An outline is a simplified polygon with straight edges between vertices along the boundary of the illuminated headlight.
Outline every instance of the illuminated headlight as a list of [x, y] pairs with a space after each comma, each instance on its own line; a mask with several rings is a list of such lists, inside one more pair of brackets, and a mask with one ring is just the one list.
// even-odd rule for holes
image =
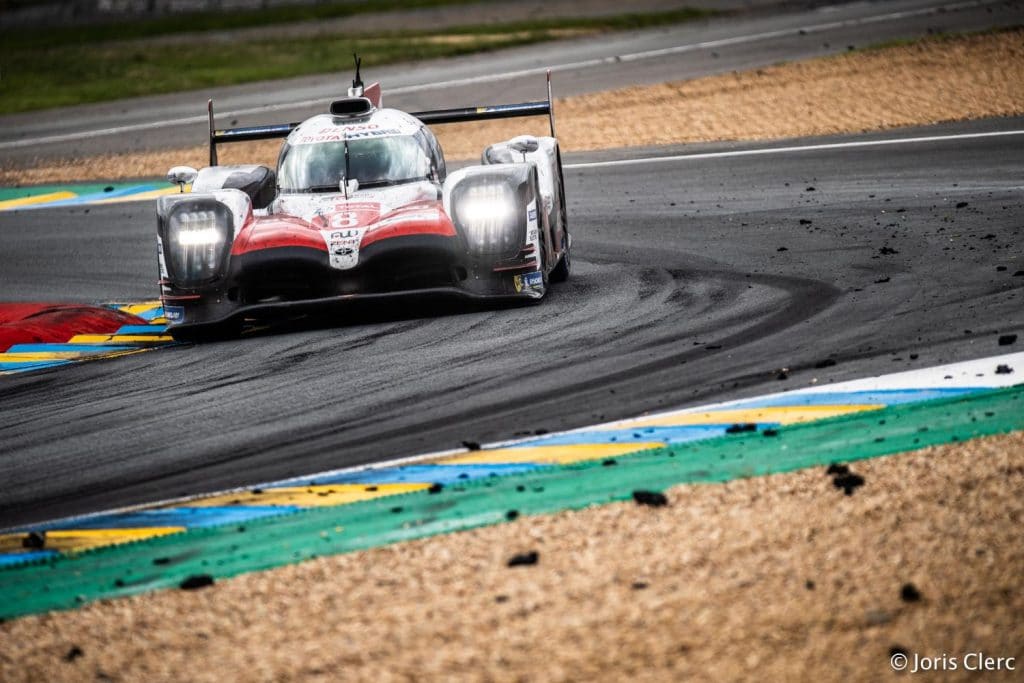
[[232, 224], [233, 218], [229, 209], [222, 204], [213, 202], [196, 203], [182, 202], [175, 207], [166, 221], [164, 247], [168, 274], [173, 283], [182, 287], [195, 287], [216, 278], [222, 271], [230, 247], [229, 237], [233, 232]]
[[517, 251], [523, 245], [525, 226], [522, 217], [522, 211], [513, 188], [507, 183], [493, 181], [486, 183], [470, 183], [457, 187], [453, 193], [452, 202], [454, 219], [465, 235], [471, 251], [478, 254], [504, 254]]

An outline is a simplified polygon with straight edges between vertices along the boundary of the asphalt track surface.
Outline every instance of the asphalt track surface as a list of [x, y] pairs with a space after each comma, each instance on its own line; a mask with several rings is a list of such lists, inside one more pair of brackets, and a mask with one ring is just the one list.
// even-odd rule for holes
[[[852, 147], [567, 169], [566, 180], [575, 245], [575, 274], [539, 307], [363, 312], [330, 326], [302, 328], [217, 344], [174, 348], [0, 379], [0, 527], [456, 447], [464, 440], [488, 441], [754, 394], [998, 354], [997, 335], [1024, 331], [1024, 277], [1019, 244], [1024, 230], [1024, 134], [881, 146]], [[151, 207], [146, 203], [16, 212], [0, 218], [0, 291], [5, 299], [105, 300], [153, 297], [154, 266]], [[1000, 119], [865, 136], [779, 143], [762, 147], [1024, 129], [1024, 119]], [[734, 144], [656, 150], [662, 155], [738, 150]], [[636, 156], [636, 149], [566, 159], [569, 164]]]
[[[860, 47], [937, 32], [961, 32], [1024, 24], [1024, 3], [1019, 0], [889, 0], [821, 5], [814, 2], [793, 2], [742, 14], [657, 29], [541, 44], [487, 54], [378, 68], [365, 64], [364, 77], [382, 82], [387, 105], [412, 111], [539, 99], [544, 97], [543, 69], [553, 66], [556, 95], [566, 96], [633, 85], [685, 79], [842, 52], [850, 46]], [[114, 152], [126, 152], [203, 144], [206, 139], [205, 101], [212, 96], [217, 102], [218, 126], [241, 126], [301, 120], [324, 109], [327, 102], [343, 93], [352, 75], [348, 72], [293, 79], [272, 84], [260, 83], [0, 117], [0, 163]]]

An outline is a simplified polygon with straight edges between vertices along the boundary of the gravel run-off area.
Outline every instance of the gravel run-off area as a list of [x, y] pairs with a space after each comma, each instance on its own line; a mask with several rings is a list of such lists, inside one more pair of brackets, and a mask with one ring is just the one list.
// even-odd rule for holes
[[[1019, 584], [1024, 565], [1020, 526], [1024, 513], [1024, 432], [849, 464], [865, 482], [847, 494], [822, 467], [773, 476], [669, 489], [665, 508], [619, 503], [548, 516], [524, 517], [507, 524], [326, 558], [227, 580], [200, 590], [175, 590], [93, 604], [76, 611], [26, 617], [0, 625], [0, 679], [7, 681], [113, 680], [178, 681], [266, 680], [283, 681], [334, 680], [880, 680], [890, 675], [891, 654], [962, 657], [971, 651], [1012, 658], [1024, 667], [1024, 595]], [[536, 555], [536, 563], [509, 567], [511, 557]], [[988, 680], [1015, 680], [1014, 671], [988, 675]], [[962, 665], [948, 680], [972, 678]]]

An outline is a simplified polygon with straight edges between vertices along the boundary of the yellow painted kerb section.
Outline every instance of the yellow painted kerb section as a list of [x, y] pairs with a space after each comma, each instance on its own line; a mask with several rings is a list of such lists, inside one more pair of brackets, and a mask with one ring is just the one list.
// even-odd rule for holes
[[[44, 549], [64, 552], [75, 552], [103, 546], [119, 544], [182, 532], [186, 527], [173, 526], [167, 527], [100, 529], [62, 530], [46, 531]], [[28, 550], [24, 544], [27, 534], [0, 534], [0, 552], [7, 553]]]
[[662, 442], [632, 442], [626, 443], [576, 444], [527, 446], [481, 450], [437, 460], [437, 464], [488, 464], [529, 462], [556, 463], [562, 464], [617, 456], [640, 451], [664, 447]]
[[75, 198], [77, 195], [72, 192], [62, 191], [60, 192], [50, 193], [15, 199], [0, 201], [0, 211], [39, 204], [41, 204]]
[[[319, 485], [299, 487], [277, 487], [265, 489], [258, 493], [246, 491], [216, 495], [187, 502], [188, 507], [245, 506], [282, 506], [321, 507], [341, 505], [388, 496], [423, 490], [430, 487], [430, 483], [399, 483], [397, 484], [347, 484]], [[181, 507], [180, 503], [170, 507]]]
[[791, 424], [810, 421], [864, 411], [881, 409], [886, 406], [870, 404], [847, 405], [784, 406], [736, 409], [727, 409], [703, 412], [677, 413], [633, 420], [597, 427], [595, 431], [619, 430], [652, 426], [662, 427], [715, 424], [733, 424], [766, 422], [785, 424]]

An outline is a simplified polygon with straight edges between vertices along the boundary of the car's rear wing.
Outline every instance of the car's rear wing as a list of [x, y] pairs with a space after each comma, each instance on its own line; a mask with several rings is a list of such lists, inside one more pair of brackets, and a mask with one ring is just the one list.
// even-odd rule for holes
[[[519, 117], [548, 115], [551, 136], [556, 138], [551, 81], [551, 72], [547, 70], [547, 100], [522, 103], [415, 112], [409, 113], [426, 124], [442, 124]], [[254, 141], [287, 137], [300, 123], [275, 124], [218, 130], [214, 127], [213, 99], [208, 104], [210, 167], [218, 164], [217, 144]], [[376, 105], [379, 106], [380, 98], [378, 89]]]
[[513, 104], [498, 105], [415, 112], [410, 114], [427, 124], [442, 124], [506, 118], [548, 115], [551, 136], [556, 138], [551, 80], [551, 72], [549, 68], [546, 74], [547, 99], [545, 100]]

